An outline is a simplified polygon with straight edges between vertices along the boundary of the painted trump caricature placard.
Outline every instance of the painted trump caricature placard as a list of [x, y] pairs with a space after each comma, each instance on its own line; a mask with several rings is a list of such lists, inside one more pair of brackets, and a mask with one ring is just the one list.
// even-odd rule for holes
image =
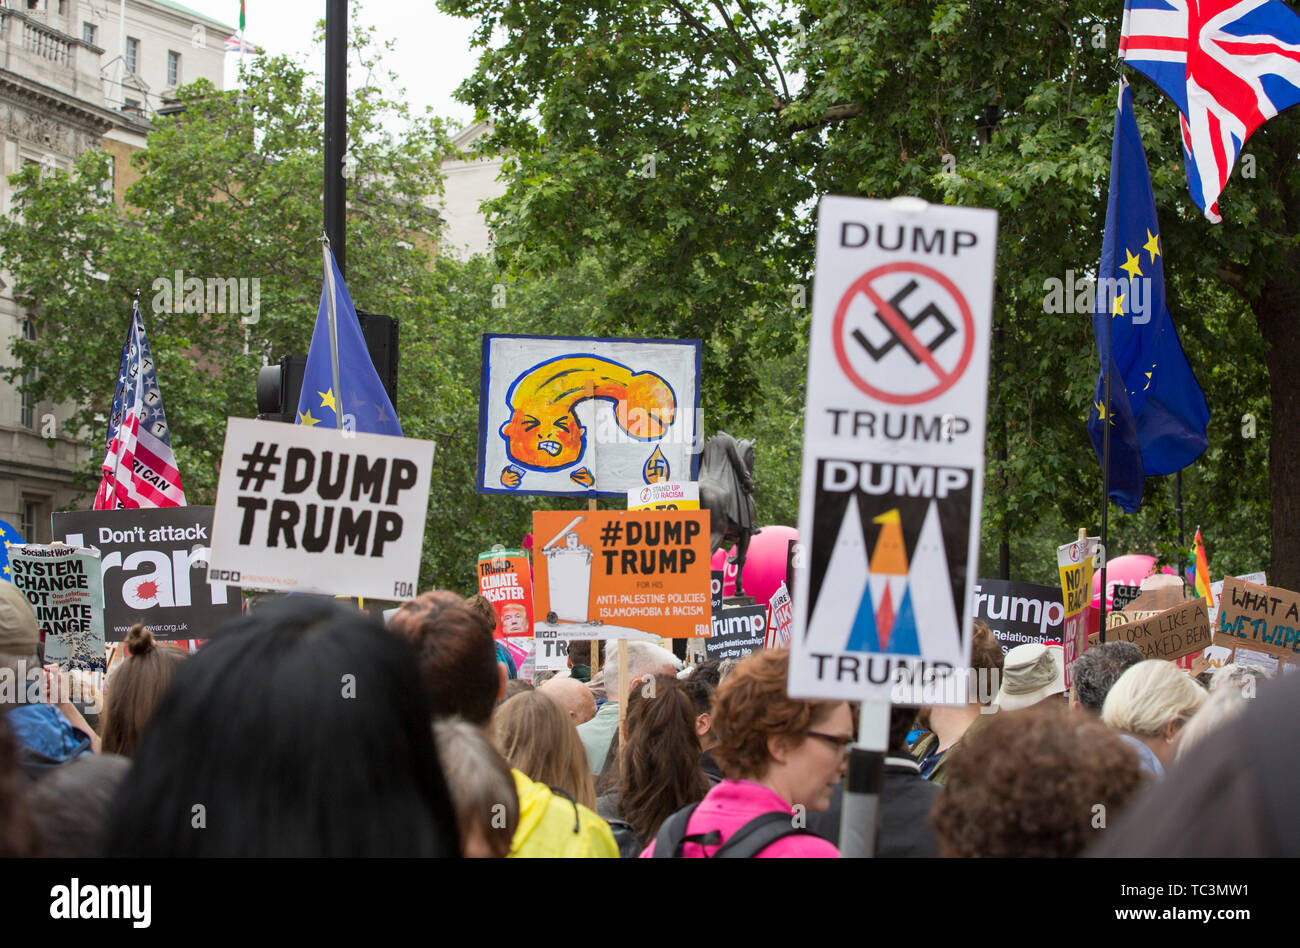
[[698, 340], [605, 339], [484, 334], [482, 342], [478, 491], [484, 493], [607, 495], [624, 494], [629, 489], [674, 480], [693, 480], [695, 475], [701, 345]]

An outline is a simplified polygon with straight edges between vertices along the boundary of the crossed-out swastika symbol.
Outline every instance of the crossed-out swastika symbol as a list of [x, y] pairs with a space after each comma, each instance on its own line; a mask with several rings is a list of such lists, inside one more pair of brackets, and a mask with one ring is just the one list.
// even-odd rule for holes
[[[929, 302], [915, 317], [907, 317], [900, 304], [919, 287], [918, 280], [912, 279], [889, 299], [888, 303], [913, 333], [928, 319], [934, 319], [942, 327], [938, 335], [925, 346], [932, 354], [958, 330], [934, 302]], [[875, 316], [886, 328], [889, 334], [888, 340], [878, 347], [872, 344], [860, 329], [855, 329], [852, 334], [853, 339], [877, 362], [894, 348], [901, 345], [914, 364], [921, 365], [921, 358], [906, 345], [881, 311], [877, 310]]]

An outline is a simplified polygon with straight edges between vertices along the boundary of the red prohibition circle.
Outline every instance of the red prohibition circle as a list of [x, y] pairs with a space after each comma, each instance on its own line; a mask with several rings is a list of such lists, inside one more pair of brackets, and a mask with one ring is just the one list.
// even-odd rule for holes
[[[960, 378], [968, 366], [973, 353], [974, 339], [974, 323], [970, 307], [957, 287], [946, 275], [926, 265], [912, 262], [896, 262], [872, 269], [855, 280], [844, 293], [835, 314], [832, 330], [835, 355], [843, 372], [858, 389], [872, 397], [891, 404], [910, 405], [931, 400], [951, 388]], [[892, 308], [870, 286], [875, 279], [898, 272], [916, 273], [938, 283], [958, 305], [965, 331], [965, 340], [960, 358], [951, 372], [945, 372], [930, 358], [930, 369], [937, 372], [939, 382], [929, 389], [913, 394], [898, 394], [886, 392], [871, 385], [853, 368], [845, 349], [842, 332], [849, 305], [860, 292], [882, 313], [893, 313]], [[901, 331], [891, 324], [901, 343], [904, 333], [918, 343], [905, 326]]]

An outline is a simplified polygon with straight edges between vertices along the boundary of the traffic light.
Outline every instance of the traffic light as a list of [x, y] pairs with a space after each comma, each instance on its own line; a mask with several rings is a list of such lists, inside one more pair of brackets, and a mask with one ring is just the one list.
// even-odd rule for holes
[[[278, 365], [265, 366], [259, 369], [257, 380], [258, 419], [294, 423], [304, 378], [307, 356], [299, 353], [281, 357]], [[390, 316], [358, 312], [360, 325], [372, 362], [395, 411], [398, 411], [397, 392], [399, 339], [397, 320]]]

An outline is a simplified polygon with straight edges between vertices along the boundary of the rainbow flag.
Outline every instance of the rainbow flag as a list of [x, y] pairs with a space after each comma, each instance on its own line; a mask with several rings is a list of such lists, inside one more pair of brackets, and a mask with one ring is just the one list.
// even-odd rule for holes
[[1210, 578], [1206, 553], [1199, 526], [1194, 539], [1195, 572], [1193, 584], [1198, 596], [1205, 599], [1209, 607], [1213, 608], [1215, 604], [1212, 592], [1210, 588]]

